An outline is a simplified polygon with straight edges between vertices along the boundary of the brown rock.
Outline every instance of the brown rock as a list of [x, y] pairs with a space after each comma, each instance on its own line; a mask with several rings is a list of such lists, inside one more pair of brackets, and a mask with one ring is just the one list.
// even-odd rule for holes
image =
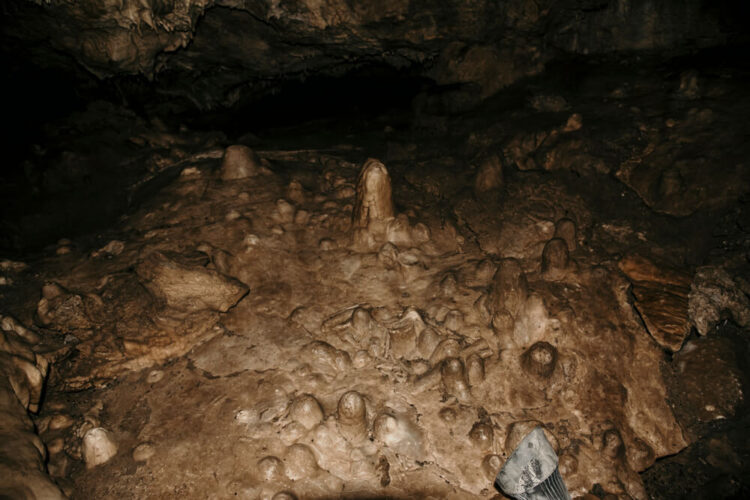
[[48, 283], [43, 286], [41, 298], [37, 306], [37, 321], [43, 326], [63, 332], [69, 332], [91, 328], [94, 323], [91, 317], [92, 310], [95, 306], [83, 296], [71, 292], [56, 283]]
[[568, 245], [564, 239], [555, 237], [551, 239], [545, 244], [542, 255], [541, 271], [544, 276], [551, 279], [556, 279], [564, 275], [570, 263]]
[[525, 371], [529, 374], [543, 378], [549, 378], [553, 373], [557, 364], [557, 360], [558, 356], [556, 348], [547, 342], [541, 341], [531, 346], [522, 356], [521, 364]]
[[246, 146], [240, 145], [233, 145], [226, 148], [221, 167], [221, 180], [232, 180], [241, 179], [254, 176], [258, 174], [260, 167], [260, 161], [255, 152]]
[[742, 382], [742, 375], [737, 363], [737, 355], [731, 342], [723, 338], [705, 337], [690, 342], [674, 357], [675, 378], [674, 396], [678, 404], [678, 410], [682, 420], [690, 425], [696, 422], [706, 422], [733, 416], [743, 399]]
[[630, 281], [659, 283], [665, 285], [673, 285], [684, 288], [689, 288], [690, 282], [690, 276], [684, 272], [664, 264], [658, 264], [651, 260], [641, 255], [633, 254], [623, 258], [618, 262], [618, 266], [623, 273], [628, 277]]
[[480, 165], [476, 175], [474, 188], [476, 196], [481, 196], [489, 192], [502, 188], [504, 182], [503, 169], [502, 163], [498, 155], [491, 155], [483, 160]]
[[356, 192], [356, 199], [353, 214], [353, 226], [359, 228], [368, 228], [372, 223], [386, 221], [394, 216], [394, 210], [392, 200], [390, 176], [385, 166], [380, 161], [370, 158], [364, 164], [358, 178]]
[[555, 223], [555, 232], [554, 234], [555, 238], [562, 238], [566, 243], [569, 251], [575, 251], [577, 247], [577, 231], [575, 222], [569, 218], [562, 218]]
[[493, 314], [505, 311], [514, 317], [520, 310], [527, 298], [528, 292], [528, 287], [526, 278], [520, 265], [515, 259], [504, 259], [495, 274], [493, 280], [490, 298], [490, 307]]
[[686, 290], [681, 288], [654, 285], [649, 283], [635, 285], [632, 290], [635, 301], [635, 306], [649, 332], [659, 345], [674, 352], [679, 351], [686, 337], [690, 331], [690, 323], [688, 317], [688, 295]]
[[239, 301], [248, 291], [248, 287], [237, 280], [223, 275], [217, 272], [198, 265], [181, 263], [160, 252], [154, 252], [139, 263], [136, 270], [144, 285], [153, 295], [164, 301], [168, 307], [182, 311], [191, 312], [206, 310], [225, 312]]
[[635, 299], [635, 307], [649, 332], [659, 345], [674, 352], [679, 350], [690, 330], [690, 323], [688, 315], [688, 298], [690, 282], [689, 276], [685, 273], [665, 265], [659, 265], [642, 256], [632, 255], [624, 258], [617, 264], [633, 284], [632, 292]]

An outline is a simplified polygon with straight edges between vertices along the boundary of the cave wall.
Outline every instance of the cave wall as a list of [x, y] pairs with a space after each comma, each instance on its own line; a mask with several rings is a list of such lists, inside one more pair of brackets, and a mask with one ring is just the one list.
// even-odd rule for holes
[[360, 64], [383, 63], [399, 68], [416, 67], [421, 75], [432, 78], [439, 84], [471, 83], [483, 98], [525, 76], [541, 72], [546, 62], [562, 54], [599, 54], [625, 50], [685, 50], [724, 44], [735, 39], [741, 27], [740, 2], [625, 0], [514, 0], [499, 2], [491, 0], [137, 0], [12, 0], [1, 7], [9, 22], [3, 28], [4, 49], [42, 66], [71, 66], [71, 62], [100, 79], [138, 74], [157, 82], [162, 97], [180, 98], [202, 110], [236, 105], [246, 91], [252, 93], [286, 79], [304, 79], [307, 75], [320, 73], [334, 76]]

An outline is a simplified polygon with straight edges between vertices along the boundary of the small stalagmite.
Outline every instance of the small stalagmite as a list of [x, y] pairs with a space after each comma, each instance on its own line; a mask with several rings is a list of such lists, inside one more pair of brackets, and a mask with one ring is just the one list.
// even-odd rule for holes
[[467, 357], [466, 362], [466, 371], [469, 383], [473, 386], [481, 384], [485, 378], [485, 374], [484, 361], [476, 352]]
[[83, 438], [83, 445], [82, 447], [83, 455], [87, 468], [91, 468], [107, 462], [117, 453], [118, 447], [111, 433], [104, 428], [98, 427], [87, 431]]
[[482, 470], [488, 480], [492, 481], [503, 466], [504, 462], [503, 458], [501, 456], [494, 454], [489, 454], [484, 457], [482, 464]]
[[359, 442], [363, 440], [367, 437], [367, 427], [366, 406], [365, 401], [361, 394], [355, 391], [349, 391], [342, 396], [339, 401], [337, 411], [338, 422], [341, 433], [345, 438], [351, 442]]
[[486, 197], [488, 193], [501, 189], [504, 183], [503, 168], [502, 163], [498, 155], [494, 154], [484, 159], [479, 166], [475, 179], [474, 192], [479, 199]]
[[492, 449], [494, 441], [494, 432], [492, 426], [483, 422], [476, 422], [472, 427], [469, 433], [470, 442], [476, 447], [485, 451], [489, 451]]
[[368, 242], [376, 240], [378, 236], [382, 235], [386, 229], [388, 221], [394, 217], [394, 209], [392, 199], [391, 178], [384, 164], [377, 160], [370, 158], [364, 164], [358, 178], [356, 192], [356, 198], [353, 211], [353, 226], [355, 230], [355, 242], [367, 246]]
[[542, 255], [542, 273], [545, 278], [554, 280], [562, 278], [565, 274], [570, 264], [569, 252], [568, 245], [564, 239], [555, 237], [548, 241], [545, 245]]
[[315, 397], [309, 394], [305, 394], [298, 397], [291, 403], [290, 408], [289, 415], [292, 420], [297, 422], [307, 429], [311, 429], [317, 425], [323, 420], [324, 415], [320, 404]]
[[242, 145], [233, 145], [226, 148], [222, 162], [220, 173], [222, 180], [234, 180], [252, 177], [258, 174], [260, 169], [260, 161], [254, 151], [246, 146]]
[[449, 395], [453, 395], [461, 401], [467, 401], [471, 396], [469, 386], [466, 375], [465, 367], [463, 361], [458, 358], [448, 358], [443, 361], [441, 367], [441, 377], [445, 393]]
[[511, 317], [515, 318], [527, 300], [528, 292], [528, 284], [524, 273], [519, 263], [514, 259], [504, 259], [496, 272], [491, 285], [490, 303], [491, 311], [495, 314], [502, 312], [507, 312]]
[[553, 373], [557, 364], [558, 354], [556, 348], [547, 342], [541, 341], [531, 346], [522, 356], [521, 363], [524, 370], [529, 374], [543, 378], [549, 378]]
[[575, 222], [569, 218], [562, 218], [555, 223], [555, 232], [554, 234], [555, 238], [562, 238], [566, 243], [569, 251], [575, 251], [577, 247], [577, 230]]

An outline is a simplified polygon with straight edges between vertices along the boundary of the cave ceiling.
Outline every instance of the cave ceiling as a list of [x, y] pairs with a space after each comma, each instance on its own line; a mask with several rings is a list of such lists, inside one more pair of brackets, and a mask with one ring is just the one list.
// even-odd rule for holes
[[[135, 77], [150, 89], [155, 88], [157, 99], [173, 99], [202, 110], [225, 108], [273, 89], [288, 80], [302, 81], [312, 75], [338, 76], [364, 66], [383, 65], [433, 80], [440, 85], [469, 84], [483, 98], [526, 76], [540, 73], [549, 61], [562, 55], [606, 54], [615, 51], [650, 50], [682, 51], [727, 43], [739, 23], [726, 2], [707, 4], [699, 0], [672, 2], [613, 0], [375, 0], [13, 0], [3, 3], [4, 18], [2, 44], [6, 58], [44, 68], [59, 68], [95, 82], [126, 82]], [[120, 84], [120, 90], [127, 93], [129, 86]]]

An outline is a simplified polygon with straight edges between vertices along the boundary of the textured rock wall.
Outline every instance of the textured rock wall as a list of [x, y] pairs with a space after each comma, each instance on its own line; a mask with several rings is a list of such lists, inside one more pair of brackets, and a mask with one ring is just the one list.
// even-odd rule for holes
[[29, 416], [27, 411], [38, 411], [48, 364], [44, 357], [34, 352], [33, 347], [39, 340], [37, 335], [22, 325], [12, 317], [0, 315], [0, 492], [5, 498], [32, 499], [36, 498], [53, 500], [63, 498], [58, 488], [47, 476], [45, 467], [46, 449], [40, 438], [36, 435], [34, 425]]
[[520, 78], [541, 71], [545, 62], [561, 53], [587, 54], [639, 49], [684, 49], [725, 43], [732, 29], [721, 18], [729, 15], [717, 7], [704, 7], [700, 0], [664, 3], [652, 0], [476, 1], [395, 0], [354, 2], [347, 0], [84, 0], [73, 2], [61, 0], [16, 0], [3, 7], [15, 22], [5, 28], [5, 36], [33, 52], [38, 65], [45, 66], [65, 54], [99, 78], [139, 74], [158, 79], [163, 93], [182, 96], [202, 108], [234, 105], [244, 90], [256, 90], [263, 80], [299, 78], [311, 73], [337, 74], [360, 64], [378, 62], [397, 67], [414, 67], [440, 84], [473, 83], [484, 98]]

